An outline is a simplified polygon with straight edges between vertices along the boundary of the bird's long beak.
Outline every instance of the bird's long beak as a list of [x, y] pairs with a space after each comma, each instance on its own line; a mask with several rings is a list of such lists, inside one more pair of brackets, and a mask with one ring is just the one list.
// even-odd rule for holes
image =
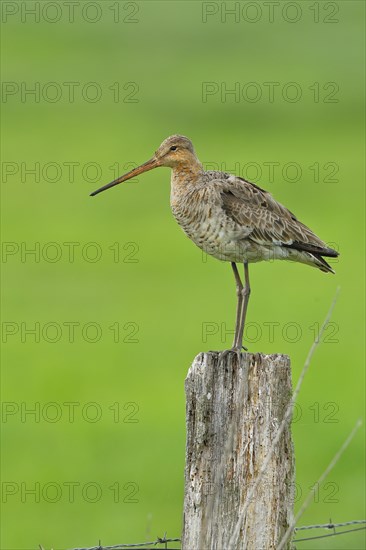
[[142, 173], [153, 169], [161, 165], [159, 162], [154, 156], [153, 158], [149, 160], [143, 164], [123, 175], [111, 182], [103, 186], [90, 194], [90, 196], [94, 196], [118, 184], [128, 180]]

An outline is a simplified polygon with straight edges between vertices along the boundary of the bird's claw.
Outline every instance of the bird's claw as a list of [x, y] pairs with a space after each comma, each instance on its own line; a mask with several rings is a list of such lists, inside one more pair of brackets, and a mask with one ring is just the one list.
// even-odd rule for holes
[[220, 360], [223, 361], [228, 355], [232, 353], [236, 355], [238, 362], [239, 366], [241, 364], [242, 352], [241, 350], [243, 349], [246, 351], [247, 351], [247, 347], [246, 349], [243, 345], [242, 347], [234, 347], [230, 349], [225, 350], [221, 352], [220, 353]]

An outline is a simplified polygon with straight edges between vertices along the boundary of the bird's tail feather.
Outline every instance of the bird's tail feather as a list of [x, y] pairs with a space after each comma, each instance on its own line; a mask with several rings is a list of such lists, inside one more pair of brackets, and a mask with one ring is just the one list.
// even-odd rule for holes
[[325, 272], [330, 272], [334, 274], [335, 272], [329, 264], [325, 261], [323, 257], [317, 254], [311, 254], [312, 257], [316, 259], [316, 264], [319, 269]]
[[283, 243], [282, 246], [300, 251], [308, 252], [312, 254], [316, 257], [322, 256], [329, 257], [335, 257], [339, 256], [339, 252], [331, 248], [319, 246], [315, 244], [294, 241], [290, 244]]
[[293, 259], [319, 268], [321, 271], [335, 273], [333, 269], [322, 256], [334, 258], [340, 255], [336, 250], [327, 247], [323, 247], [309, 243], [295, 242], [290, 244], [283, 244], [282, 246], [288, 249], [294, 254], [297, 254], [293, 257], [289, 257], [288, 259]]

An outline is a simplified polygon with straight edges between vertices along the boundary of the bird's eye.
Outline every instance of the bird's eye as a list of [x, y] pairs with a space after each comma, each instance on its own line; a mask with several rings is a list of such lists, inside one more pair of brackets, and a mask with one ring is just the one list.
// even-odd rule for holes
[[177, 148], [177, 146], [171, 146], [170, 149], [171, 151], [175, 151]]

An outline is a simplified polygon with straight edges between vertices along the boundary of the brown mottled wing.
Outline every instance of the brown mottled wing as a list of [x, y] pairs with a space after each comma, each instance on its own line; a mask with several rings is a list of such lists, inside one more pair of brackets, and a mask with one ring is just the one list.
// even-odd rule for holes
[[232, 177], [226, 184], [221, 194], [223, 208], [228, 216], [242, 226], [253, 229], [247, 237], [258, 244], [270, 246], [274, 244], [294, 248], [308, 252], [326, 255], [331, 251], [312, 231], [298, 220], [294, 214], [273, 198], [271, 194], [257, 186], [238, 177]]

